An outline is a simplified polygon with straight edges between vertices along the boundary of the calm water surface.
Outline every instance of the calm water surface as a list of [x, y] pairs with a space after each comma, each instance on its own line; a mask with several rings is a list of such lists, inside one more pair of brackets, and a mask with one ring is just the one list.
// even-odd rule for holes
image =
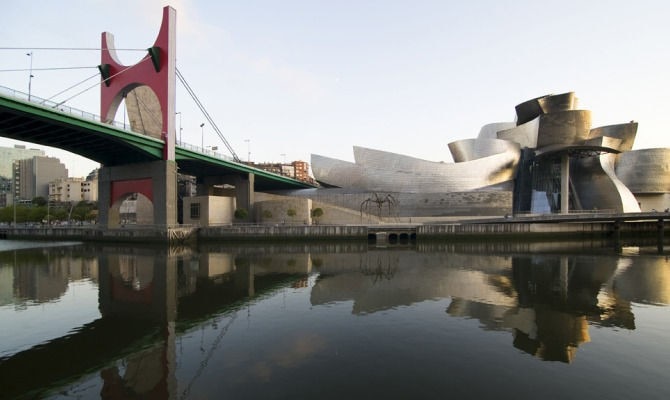
[[670, 260], [663, 248], [630, 244], [616, 247], [603, 243], [519, 244], [422, 244], [381, 248], [364, 244], [325, 244], [306, 246], [206, 246], [195, 248], [136, 247], [126, 246], [0, 241], [0, 398], [102, 399], [359, 399], [535, 399], [669, 399], [670, 393]]

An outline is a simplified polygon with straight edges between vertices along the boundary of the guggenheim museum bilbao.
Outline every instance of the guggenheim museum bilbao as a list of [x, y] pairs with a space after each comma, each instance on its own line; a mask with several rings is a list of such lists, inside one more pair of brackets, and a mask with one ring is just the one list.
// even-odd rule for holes
[[516, 121], [488, 124], [483, 127], [476, 138], [456, 141], [448, 144], [454, 163], [435, 162], [369, 148], [354, 147], [354, 163], [313, 154], [311, 160], [313, 176], [324, 187], [291, 193], [292, 196], [308, 197], [320, 203], [356, 211], [395, 217], [440, 217], [521, 214], [532, 213], [540, 214], [576, 212], [635, 212], [667, 209], [670, 205], [670, 148], [632, 150], [637, 130], [637, 122], [599, 127], [591, 127], [591, 111], [578, 109], [576, 95], [572, 92], [531, 99], [516, 106]]

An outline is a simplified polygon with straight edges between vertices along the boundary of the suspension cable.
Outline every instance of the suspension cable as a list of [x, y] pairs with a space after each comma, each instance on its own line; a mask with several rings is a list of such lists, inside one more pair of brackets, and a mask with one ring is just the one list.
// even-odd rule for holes
[[61, 91], [44, 100], [42, 103], [43, 104], [48, 101], [52, 100], [53, 98], [58, 96], [84, 83], [89, 80], [94, 78], [101, 74], [99, 72], [95, 74]]
[[91, 89], [95, 88], [97, 86], [135, 67], [146, 61], [152, 59], [149, 57], [145, 57], [137, 63], [133, 65], [127, 67], [113, 75], [112, 75], [105, 79], [103, 79], [95, 84], [77, 93], [57, 104], [53, 107], [55, 108], [80, 95]]
[[200, 109], [207, 120], [211, 125], [228, 150], [231, 154], [233, 158], [236, 162], [242, 162], [237, 155], [229, 143], [225, 138], [220, 130], [203, 105], [200, 101], [195, 93], [178, 69], [176, 69], [176, 75], [180, 81], [184, 86], [189, 94], [196, 104]]
[[34, 68], [30, 69], [26, 68], [20, 69], [10, 69], [0, 70], [0, 72], [18, 72], [41, 71], [45, 71], [64, 70], [87, 69], [94, 69], [98, 67], [96, 66], [81, 66], [77, 67], [64, 67], [42, 68]]
[[147, 50], [146, 48], [142, 49], [130, 48], [85, 48], [49, 47], [0, 47], [0, 50], [45, 50], [68, 51], [97, 51], [106, 50], [129, 51], [139, 51], [146, 52]]

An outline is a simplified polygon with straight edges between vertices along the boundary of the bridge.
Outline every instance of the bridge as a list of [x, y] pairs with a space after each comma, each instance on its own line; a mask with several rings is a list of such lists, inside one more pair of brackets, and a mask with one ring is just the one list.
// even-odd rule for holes
[[[134, 66], [123, 66], [116, 60], [111, 33], [102, 33], [101, 62], [99, 68], [102, 78], [100, 87], [101, 95], [100, 116], [79, 110], [0, 86], [0, 136], [62, 149], [100, 163], [98, 194], [100, 227], [113, 228], [120, 225], [119, 210], [122, 201], [134, 193], [139, 193], [149, 199], [153, 208], [147, 221], [157, 226], [171, 226], [177, 224], [177, 173], [196, 177], [199, 197], [221, 195], [221, 187], [234, 188], [236, 207], [251, 210], [254, 202], [254, 191], [311, 188], [312, 184], [252, 167], [241, 162], [221, 135], [223, 141], [232, 153], [232, 157], [177, 141], [175, 131], [175, 114], [174, 110], [176, 77], [182, 78], [176, 69], [175, 40], [176, 12], [170, 7], [164, 7], [161, 28], [154, 46], [148, 49], [148, 54]], [[136, 133], [113, 121], [117, 109], [130, 91], [146, 87], [153, 91], [155, 101], [149, 106], [162, 117], [153, 132]], [[205, 207], [216, 207], [206, 201]]]
[[[28, 101], [28, 94], [8, 88], [0, 86], [0, 136], [62, 149], [100, 163], [105, 166], [117, 166], [162, 160], [163, 141], [137, 133], [119, 124], [102, 123], [99, 116], [42, 99], [32, 94]], [[269, 172], [235, 161], [231, 157], [178, 141], [175, 150], [179, 173], [193, 176], [222, 175], [234, 173], [255, 175], [254, 189], [258, 191], [288, 189], [311, 188], [311, 184]]]

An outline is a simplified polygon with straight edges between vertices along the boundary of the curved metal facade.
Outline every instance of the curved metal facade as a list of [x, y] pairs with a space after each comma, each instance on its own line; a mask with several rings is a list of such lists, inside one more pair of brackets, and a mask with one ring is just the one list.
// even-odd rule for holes
[[[456, 141], [448, 144], [454, 163], [433, 162], [404, 155], [355, 146], [353, 163], [312, 154], [312, 168], [315, 178], [323, 184], [358, 191], [382, 191], [400, 193], [436, 193], [474, 191], [492, 189], [514, 191], [514, 212], [566, 212], [566, 203], [570, 209], [584, 210], [603, 209], [621, 212], [640, 211], [640, 205], [633, 193], [664, 194], [655, 204], [670, 198], [670, 149], [658, 149], [631, 151], [638, 130], [635, 122], [591, 128], [591, 111], [577, 109], [578, 100], [572, 91], [564, 94], [541, 96], [516, 105], [516, 122], [499, 122], [488, 124], [481, 128], [477, 138]], [[568, 196], [570, 201], [559, 200]]]
[[616, 173], [624, 184], [634, 193], [670, 193], [670, 148], [654, 148], [627, 152], [620, 155], [616, 169]]
[[517, 125], [515, 122], [495, 122], [497, 123], [492, 123], [484, 125], [480, 130], [479, 134], [478, 134], [477, 138], [482, 139], [494, 139], [498, 138], [498, 132], [501, 131], [513, 128]]
[[539, 117], [540, 115], [554, 113], [563, 111], [574, 110], [577, 108], [578, 100], [573, 91], [564, 94], [554, 95], [549, 95], [543, 96], [526, 101], [517, 105], [515, 108], [517, 116], [517, 124], [520, 125]]
[[607, 137], [620, 139], [621, 143], [617, 149], [622, 152], [627, 152], [632, 150], [637, 131], [638, 125], [636, 122], [632, 121], [628, 123], [605, 126], [591, 129], [590, 138]]
[[465, 162], [498, 154], [511, 152], [518, 155], [521, 147], [516, 143], [507, 140], [495, 139], [480, 139], [468, 139], [452, 142], [448, 144], [451, 153], [453, 158], [456, 163]]
[[354, 147], [355, 164], [318, 155], [311, 155], [312, 171], [317, 180], [327, 185], [366, 191], [375, 191], [417, 193], [457, 192], [474, 190], [513, 181], [519, 157], [519, 148], [511, 144], [507, 150], [499, 153], [465, 162], [457, 163], [446, 163], [434, 162], [388, 152], [360, 147]]
[[571, 183], [575, 189], [572, 195], [578, 198], [580, 210], [606, 210], [618, 212], [639, 212], [640, 208], [634, 194], [618, 178], [615, 172], [616, 154], [610, 153], [598, 156], [574, 159], [572, 166]]

